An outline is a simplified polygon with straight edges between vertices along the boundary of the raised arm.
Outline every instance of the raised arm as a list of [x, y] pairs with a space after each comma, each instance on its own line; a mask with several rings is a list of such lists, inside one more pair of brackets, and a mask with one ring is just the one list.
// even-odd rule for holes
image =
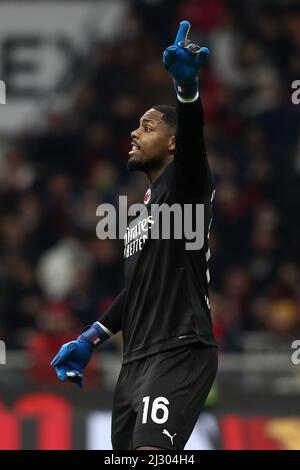
[[210, 186], [210, 174], [207, 159], [204, 138], [204, 117], [202, 105], [199, 94], [199, 71], [206, 61], [209, 53], [208, 49], [192, 43], [187, 37], [191, 26], [188, 21], [181, 21], [174, 44], [165, 50], [163, 56], [163, 62], [166, 68], [172, 77], [178, 100], [177, 105], [177, 109], [178, 125], [176, 137], [176, 148], [174, 156], [177, 178], [186, 193], [198, 195], [206, 191], [206, 186]]

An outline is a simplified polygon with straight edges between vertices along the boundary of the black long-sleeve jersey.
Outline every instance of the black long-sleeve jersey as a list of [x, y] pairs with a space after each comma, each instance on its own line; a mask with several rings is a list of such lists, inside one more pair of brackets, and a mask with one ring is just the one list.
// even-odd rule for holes
[[[210, 254], [208, 244], [209, 232], [212, 215], [211, 207], [214, 191], [212, 179], [207, 160], [203, 130], [204, 121], [201, 103], [199, 99], [191, 103], [178, 102], [177, 109], [178, 123], [174, 160], [154, 182], [147, 192], [143, 210], [139, 217], [130, 219], [125, 237], [125, 287], [115, 302], [101, 322], [113, 331], [121, 328], [123, 332], [124, 347], [123, 356], [123, 365], [159, 352], [196, 342], [201, 342], [212, 346], [216, 345], [212, 330], [208, 289], [209, 277], [208, 262]], [[196, 220], [196, 204], [200, 212], [200, 204], [204, 210], [204, 221], [196, 228], [203, 231], [203, 239], [200, 248], [188, 250], [184, 225], [182, 229], [183, 235], [181, 239], [174, 238], [174, 230], [170, 230], [171, 239], [161, 238], [153, 239], [153, 234], [160, 218], [153, 209], [154, 204], [171, 206], [177, 203], [182, 209], [182, 214], [186, 212], [187, 203], [193, 210], [193, 225]], [[118, 316], [122, 323], [118, 328]]]

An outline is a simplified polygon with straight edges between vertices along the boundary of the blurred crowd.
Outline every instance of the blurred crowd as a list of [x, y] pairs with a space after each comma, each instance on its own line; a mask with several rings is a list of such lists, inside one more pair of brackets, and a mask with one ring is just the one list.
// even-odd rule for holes
[[[99, 319], [122, 288], [123, 278], [122, 242], [117, 240], [99, 240], [96, 236], [96, 208], [103, 202], [117, 203], [119, 195], [127, 194], [131, 203], [141, 201], [148, 183], [142, 174], [129, 174], [126, 170], [131, 131], [136, 128], [140, 115], [153, 104], [176, 104], [170, 77], [161, 64], [162, 51], [171, 44], [179, 19], [189, 19], [192, 23], [191, 39], [211, 49], [210, 60], [200, 79], [206, 118], [205, 132], [209, 159], [217, 187], [211, 238], [211, 302], [215, 333], [223, 351], [239, 351], [243, 349], [244, 332], [260, 330], [269, 332], [283, 341], [300, 337], [300, 133], [300, 107], [291, 103], [291, 82], [300, 78], [300, 3], [291, 1], [235, 0], [165, 0], [149, 1], [133, 0], [128, 15], [113, 41], [94, 40], [88, 55], [78, 59], [66, 91], [71, 106], [50, 106], [40, 126], [20, 129], [9, 143], [6, 153], [0, 161], [0, 337], [11, 348], [27, 348], [37, 356], [55, 351], [62, 342], [74, 338], [84, 325]], [[110, 342], [106, 348], [119, 348], [118, 344]]]

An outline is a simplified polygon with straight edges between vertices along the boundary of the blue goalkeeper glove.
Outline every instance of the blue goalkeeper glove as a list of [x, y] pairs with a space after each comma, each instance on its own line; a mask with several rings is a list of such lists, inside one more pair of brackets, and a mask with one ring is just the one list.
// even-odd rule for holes
[[188, 102], [195, 101], [198, 97], [199, 94], [198, 89], [199, 80], [198, 75], [200, 69], [207, 60], [209, 52], [208, 48], [199, 46], [193, 43], [187, 38], [191, 25], [188, 21], [181, 21], [174, 44], [166, 49], [163, 54], [163, 62], [166, 68], [173, 77], [174, 85], [179, 101]]
[[69, 381], [74, 383], [81, 388], [83, 385], [83, 372], [89, 361], [96, 346], [103, 342], [113, 334], [98, 322], [96, 322], [90, 326], [87, 326], [76, 340], [63, 344], [56, 356], [52, 359], [51, 364], [54, 368], [59, 379], [63, 381]]

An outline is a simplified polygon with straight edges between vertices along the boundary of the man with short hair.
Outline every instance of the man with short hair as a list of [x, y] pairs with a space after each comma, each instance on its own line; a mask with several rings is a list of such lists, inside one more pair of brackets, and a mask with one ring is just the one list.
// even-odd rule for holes
[[[198, 72], [208, 56], [208, 50], [192, 43], [187, 38], [190, 22], [182, 21], [174, 44], [164, 52], [163, 63], [172, 76], [178, 100], [176, 109], [169, 106], [157, 105], [146, 111], [140, 120], [138, 128], [132, 132], [132, 148], [129, 154], [128, 169], [146, 172], [150, 186], [145, 195], [143, 210], [138, 219], [131, 217], [125, 237], [125, 287], [101, 320], [86, 328], [78, 339], [64, 345], [52, 361], [59, 378], [64, 381], [68, 380], [83, 386], [83, 371], [89, 360], [95, 347], [122, 329], [124, 343], [123, 362], [115, 392], [112, 417], [112, 442], [114, 450], [135, 450], [183, 449], [203, 408], [217, 371], [217, 350], [212, 331], [208, 290], [209, 277], [208, 262], [210, 254], [208, 246], [209, 230], [211, 222], [211, 206], [214, 190], [206, 155], [203, 130], [204, 121], [198, 88]], [[200, 204], [204, 209], [204, 216], [201, 228], [204, 233], [202, 246], [188, 249], [185, 233], [179, 238], [173, 230], [169, 238], [151, 236], [159, 221], [150, 211], [154, 204], [172, 206], [176, 204], [184, 211], [188, 204], [192, 209], [191, 222], [197, 221], [197, 209]]]

